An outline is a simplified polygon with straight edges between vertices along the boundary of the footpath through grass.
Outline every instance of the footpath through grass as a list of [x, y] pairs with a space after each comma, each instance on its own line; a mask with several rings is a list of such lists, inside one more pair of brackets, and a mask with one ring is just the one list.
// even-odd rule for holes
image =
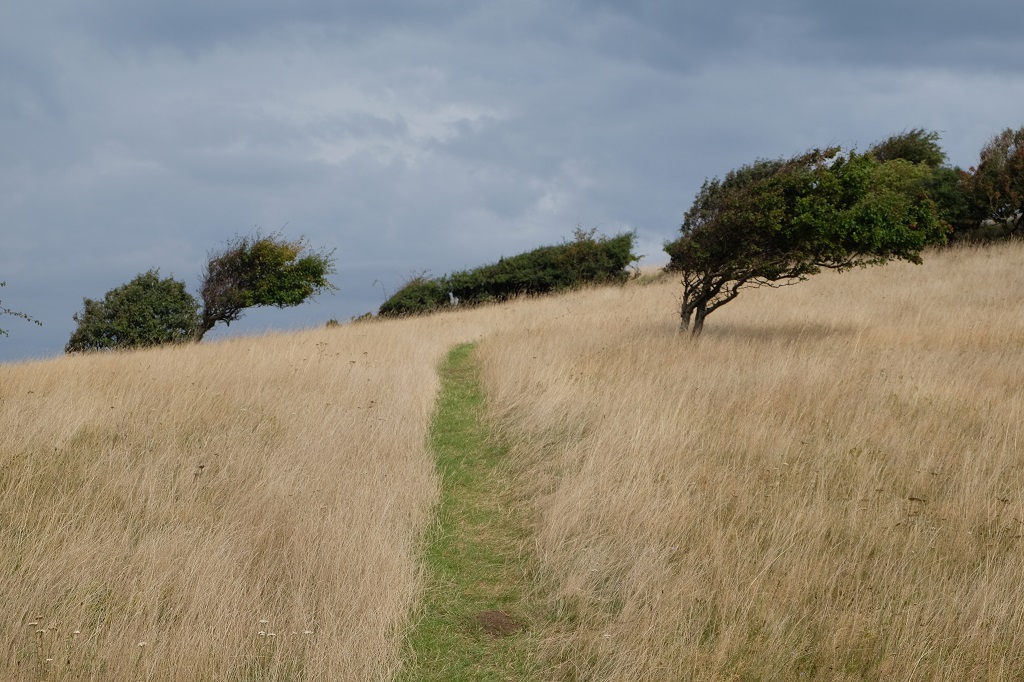
[[523, 515], [510, 505], [509, 487], [500, 474], [503, 449], [489, 438], [484, 411], [484, 400], [471, 343], [454, 347], [441, 368], [442, 387], [431, 431], [431, 441], [442, 482], [437, 518], [426, 539], [424, 554], [427, 580], [424, 597], [416, 613], [414, 628], [408, 637], [409, 659], [398, 680], [528, 680], [537, 677], [536, 639], [527, 598], [528, 561], [519, 550], [529, 531]]

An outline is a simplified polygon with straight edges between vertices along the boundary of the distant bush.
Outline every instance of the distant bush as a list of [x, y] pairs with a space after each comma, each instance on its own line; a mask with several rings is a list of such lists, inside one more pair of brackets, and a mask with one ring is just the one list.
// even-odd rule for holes
[[379, 316], [402, 316], [423, 314], [431, 312], [450, 304], [450, 298], [444, 278], [436, 279], [431, 279], [422, 274], [409, 280], [379, 308]]
[[525, 253], [500, 260], [496, 263], [434, 279], [416, 277], [407, 283], [380, 307], [380, 316], [392, 316], [429, 313], [451, 305], [452, 296], [461, 305], [477, 305], [508, 300], [517, 296], [544, 294], [590, 284], [624, 283], [630, 276], [628, 268], [640, 258], [633, 253], [635, 233], [626, 233], [611, 237], [595, 237], [595, 230], [576, 229], [573, 241], [553, 246], [544, 246]]
[[635, 234], [627, 233], [611, 238], [603, 237], [595, 238], [595, 231], [576, 230], [573, 241], [559, 245], [542, 247], [513, 257], [501, 259], [498, 263], [452, 274], [447, 279], [450, 290], [459, 303], [471, 305], [506, 300], [525, 294], [544, 294], [590, 284], [622, 283], [629, 277], [628, 266], [639, 259], [632, 252]]
[[72, 317], [78, 325], [64, 349], [67, 353], [75, 352], [151, 346], [166, 343], [194, 341], [199, 328], [198, 302], [186, 291], [184, 283], [170, 278], [160, 279], [158, 271], [154, 269], [139, 275], [127, 284], [109, 291], [102, 300], [84, 299], [84, 310]]
[[574, 233], [574, 240], [563, 245], [558, 260], [573, 277], [572, 286], [583, 284], [623, 283], [631, 277], [630, 267], [641, 258], [633, 252], [636, 234], [632, 232], [621, 234], [611, 238], [603, 236], [594, 239], [596, 230], [584, 231], [578, 228]]

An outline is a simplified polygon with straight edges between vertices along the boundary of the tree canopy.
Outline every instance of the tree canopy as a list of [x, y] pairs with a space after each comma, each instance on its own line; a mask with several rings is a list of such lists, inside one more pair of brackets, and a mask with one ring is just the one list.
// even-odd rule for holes
[[988, 222], [1004, 225], [1007, 233], [1020, 233], [1024, 227], [1024, 131], [1022, 126], [1018, 131], [1008, 128], [993, 137], [981, 150], [978, 165], [962, 176], [962, 188], [972, 201], [975, 208], [975, 219], [979, 222]]
[[84, 299], [84, 311], [73, 316], [78, 325], [66, 346], [66, 352], [138, 347], [191, 340], [197, 342], [220, 321], [227, 324], [240, 318], [246, 308], [258, 306], [288, 307], [298, 305], [325, 289], [334, 289], [325, 276], [334, 272], [333, 253], [311, 252], [304, 238], [287, 240], [278, 235], [256, 237], [237, 237], [220, 250], [210, 254], [201, 282], [202, 307], [187, 291], [184, 284], [171, 278], [160, 279], [156, 269], [140, 275], [127, 284], [109, 291], [102, 300]]
[[923, 163], [932, 168], [937, 168], [945, 164], [947, 156], [939, 144], [940, 134], [936, 131], [929, 131], [919, 128], [915, 128], [892, 136], [872, 146], [867, 152], [879, 161], [883, 162], [902, 159], [915, 164]]
[[299, 305], [322, 291], [335, 289], [326, 277], [335, 272], [333, 252], [312, 251], [303, 237], [290, 241], [278, 235], [263, 236], [257, 235], [253, 237], [235, 237], [221, 250], [211, 253], [203, 274], [200, 291], [203, 305], [197, 340], [221, 321], [227, 325], [241, 318], [245, 309], [262, 306], [290, 307]]
[[760, 160], [728, 173], [723, 179], [706, 180], [684, 218], [680, 238], [666, 245], [671, 260], [667, 268], [682, 275], [681, 329], [700, 335], [707, 315], [736, 298], [744, 287], [792, 285], [825, 268], [838, 270], [883, 263], [896, 258], [918, 263], [924, 246], [945, 240], [945, 228], [926, 189], [930, 167], [900, 158], [884, 162], [871, 155], [841, 154], [839, 147], [813, 151], [785, 160]]
[[65, 347], [65, 352], [71, 352], [143, 347], [167, 343], [177, 343], [194, 340], [198, 325], [198, 302], [187, 291], [184, 283], [170, 277], [161, 279], [158, 270], [153, 269], [136, 277], [128, 283], [109, 291], [102, 300], [84, 299], [84, 310], [72, 317], [78, 325]]

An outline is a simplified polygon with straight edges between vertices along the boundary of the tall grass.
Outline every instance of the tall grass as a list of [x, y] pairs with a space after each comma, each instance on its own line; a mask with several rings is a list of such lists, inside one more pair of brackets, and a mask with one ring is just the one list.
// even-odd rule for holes
[[675, 284], [590, 292], [539, 304], [531, 327], [488, 336], [478, 350], [493, 411], [514, 448], [524, 503], [535, 506], [537, 551], [555, 629], [546, 639], [546, 661], [553, 678], [589, 680], [693, 679], [960, 680], [1024, 680], [1024, 323], [1019, 295], [1024, 289], [1024, 246], [1018, 244], [928, 254], [925, 266], [898, 265], [818, 277], [796, 287], [748, 292], [714, 316], [699, 343], [678, 337], [667, 314], [678, 292]]
[[426, 434], [437, 390], [436, 366], [454, 344], [476, 340], [493, 419], [512, 446], [507, 475], [533, 519], [537, 598], [546, 612], [532, 617], [549, 677], [564, 679], [1019, 679], [1024, 677], [1024, 467], [1022, 430], [1024, 246], [1015, 244], [927, 254], [924, 267], [898, 265], [815, 278], [797, 287], [749, 292], [713, 316], [697, 344], [676, 334], [678, 286], [669, 280], [440, 315], [132, 353], [67, 357], [0, 368], [0, 680], [390, 680], [402, 664], [402, 637], [421, 591], [420, 548], [439, 491]]
[[438, 491], [432, 457], [426, 449], [426, 431], [437, 388], [436, 366], [449, 347], [473, 326], [451, 329], [435, 320], [409, 320], [128, 353], [72, 357], [0, 367], [0, 611], [5, 644], [0, 651], [0, 678], [7, 680], [287, 680], [390, 679], [400, 663], [400, 635], [419, 590], [418, 548]]

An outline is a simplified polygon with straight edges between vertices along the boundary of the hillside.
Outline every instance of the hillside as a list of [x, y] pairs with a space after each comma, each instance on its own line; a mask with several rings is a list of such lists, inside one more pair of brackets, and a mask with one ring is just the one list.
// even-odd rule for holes
[[419, 549], [439, 493], [427, 432], [438, 389], [437, 366], [456, 343], [474, 342], [493, 429], [511, 449], [504, 473], [534, 528], [523, 549], [535, 557], [537, 610], [531, 617], [545, 679], [1020, 679], [1024, 674], [1023, 458], [1024, 330], [1018, 295], [1024, 288], [1024, 244], [926, 253], [925, 263], [821, 275], [794, 288], [749, 291], [711, 318], [698, 344], [676, 334], [678, 287], [671, 279], [442, 314], [132, 353], [70, 357], [0, 367], [0, 600], [10, 642], [0, 657], [2, 679], [302, 680], [391, 679], [402, 666], [403, 638], [424, 583]]
[[669, 285], [593, 294], [555, 304], [543, 324], [493, 335], [480, 345], [480, 356], [493, 410], [505, 437], [514, 443], [519, 487], [537, 515], [535, 552], [542, 565], [543, 587], [557, 619], [545, 652], [549, 667], [566, 679], [638, 679], [1011, 680], [1024, 678], [1024, 497], [1024, 323], [1018, 294], [1024, 290], [1024, 247], [1017, 245], [926, 254], [924, 266], [895, 265], [815, 278], [796, 287], [748, 292], [711, 318], [701, 343], [690, 346], [672, 335], [672, 320], [657, 313], [672, 307], [677, 292]]

